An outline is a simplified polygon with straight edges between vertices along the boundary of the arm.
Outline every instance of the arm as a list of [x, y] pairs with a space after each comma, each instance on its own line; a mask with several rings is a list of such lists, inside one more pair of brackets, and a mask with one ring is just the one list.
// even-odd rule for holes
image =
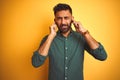
[[32, 64], [34, 67], [38, 67], [43, 64], [49, 52], [49, 49], [51, 44], [53, 40], [56, 35], [56, 30], [55, 32], [56, 26], [54, 23], [50, 28], [50, 33], [46, 39], [43, 39], [42, 43], [37, 51], [35, 51], [32, 57]]
[[81, 23], [73, 20], [73, 23], [77, 32], [83, 35], [88, 44], [91, 49], [95, 49], [99, 47], [99, 45], [97, 41], [89, 34], [89, 31], [84, 28], [83, 28]]
[[97, 49], [99, 47], [99, 43], [92, 37], [88, 31], [85, 31], [83, 34], [84, 37], [86, 41], [91, 49]]
[[42, 44], [38, 50], [39, 54], [43, 56], [47, 56], [48, 54], [49, 49], [52, 42], [54, 38], [54, 37], [51, 33], [50, 36], [49, 34], [47, 39], [43, 44], [43, 46]]
[[54, 23], [50, 28], [50, 35], [49, 33], [47, 40], [43, 43], [42, 47], [41, 45], [38, 51], [40, 55], [47, 56], [48, 54], [49, 49], [51, 44], [53, 40], [56, 35], [56, 30], [55, 32], [56, 28], [56, 25]]
[[75, 27], [77, 32], [83, 35], [83, 36], [85, 40], [87, 45], [85, 45], [85, 49], [92, 55], [97, 59], [101, 60], [105, 60], [107, 57], [106, 51], [105, 51], [104, 47], [93, 38], [88, 31], [87, 29], [86, 31], [85, 27], [84, 29], [80, 22], [77, 22], [73, 20], [73, 23]]

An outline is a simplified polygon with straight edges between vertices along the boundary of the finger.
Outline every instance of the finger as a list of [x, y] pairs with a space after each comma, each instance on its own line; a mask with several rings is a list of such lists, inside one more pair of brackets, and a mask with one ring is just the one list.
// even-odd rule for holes
[[53, 22], [52, 29], [56, 31], [57, 31], [57, 25], [54, 23]]
[[71, 19], [72, 23], [74, 23], [75, 19], [74, 21], [74, 17], [72, 17], [72, 21]]
[[78, 21], [74, 20], [74, 18], [72, 18], [72, 22], [73, 24], [77, 24], [77, 22]]
[[73, 21], [75, 22], [73, 23], [75, 28], [79, 28], [79, 23], [77, 21]]
[[75, 27], [79, 26], [78, 25], [78, 22], [73, 19], [75, 18], [72, 18], [72, 22]]
[[56, 26], [56, 24], [54, 23], [50, 26], [53, 28], [57, 27]]

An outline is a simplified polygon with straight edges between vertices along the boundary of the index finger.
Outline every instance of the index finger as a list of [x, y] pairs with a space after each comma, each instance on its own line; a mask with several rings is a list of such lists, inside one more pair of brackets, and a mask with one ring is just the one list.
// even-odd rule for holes
[[73, 17], [72, 19], [72, 23], [75, 23], [75, 21]]

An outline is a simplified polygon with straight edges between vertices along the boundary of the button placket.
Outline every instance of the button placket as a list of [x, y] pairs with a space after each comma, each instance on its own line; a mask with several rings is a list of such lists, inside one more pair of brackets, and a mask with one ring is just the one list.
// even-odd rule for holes
[[67, 58], [68, 53], [67, 55], [68, 49], [67, 39], [68, 40], [66, 37], [65, 42], [65, 57], [64, 55], [65, 59], [65, 80], [67, 80], [67, 75], [68, 69], [67, 62], [68, 56]]

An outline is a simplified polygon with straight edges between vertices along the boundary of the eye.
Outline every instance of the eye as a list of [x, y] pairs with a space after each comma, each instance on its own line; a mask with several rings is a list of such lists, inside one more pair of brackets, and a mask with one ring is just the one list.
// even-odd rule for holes
[[60, 17], [55, 18], [58, 20], [63, 19]]
[[70, 18], [68, 17], [64, 17], [64, 19], [68, 20]]

